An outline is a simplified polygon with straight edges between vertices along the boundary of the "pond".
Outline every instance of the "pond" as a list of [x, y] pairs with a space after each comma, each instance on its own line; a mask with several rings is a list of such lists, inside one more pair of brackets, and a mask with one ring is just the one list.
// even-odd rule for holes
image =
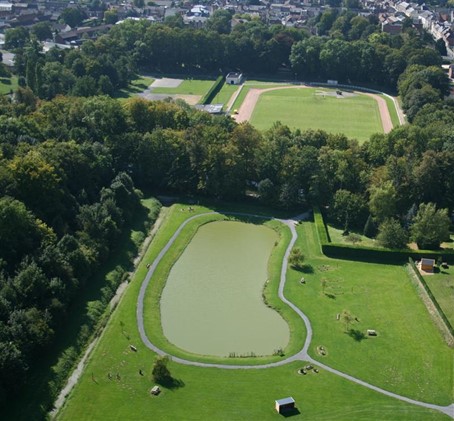
[[206, 224], [201, 226], [171, 270], [161, 297], [161, 320], [164, 334], [170, 342], [184, 350], [203, 355], [227, 356], [231, 353], [242, 355], [253, 353], [257, 355], [270, 355], [279, 348], [285, 348], [289, 340], [289, 329], [287, 324], [279, 314], [265, 305], [262, 296], [262, 291], [267, 278], [267, 267], [269, 258], [278, 236], [273, 230], [265, 226], [231, 221], [221, 221]]

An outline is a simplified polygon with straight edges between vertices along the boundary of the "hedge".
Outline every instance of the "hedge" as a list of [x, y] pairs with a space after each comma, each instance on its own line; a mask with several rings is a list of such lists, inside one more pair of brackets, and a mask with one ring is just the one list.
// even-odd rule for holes
[[208, 91], [201, 99], [199, 102], [199, 104], [205, 105], [210, 103], [221, 89], [224, 83], [225, 79], [223, 75], [219, 76], [211, 87]]
[[414, 259], [431, 258], [436, 260], [442, 257], [443, 261], [450, 263], [454, 263], [454, 251], [412, 250], [408, 249], [400, 250], [380, 248], [366, 247], [355, 245], [335, 244], [330, 242], [329, 234], [326, 226], [324, 222], [323, 216], [319, 208], [314, 207], [314, 220], [316, 225], [320, 240], [322, 251], [327, 257], [364, 261], [377, 262], [404, 263], [410, 257]]
[[421, 274], [417, 268], [412, 258], [410, 256], [409, 260], [409, 264], [423, 286], [431, 300], [438, 312], [440, 316], [443, 320], [451, 334], [454, 338], [454, 329], [444, 312], [433, 295], [423, 276]]

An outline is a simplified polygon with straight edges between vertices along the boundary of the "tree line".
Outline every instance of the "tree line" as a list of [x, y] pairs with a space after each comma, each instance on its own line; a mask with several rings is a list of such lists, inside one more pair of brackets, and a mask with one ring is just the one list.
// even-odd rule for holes
[[[63, 49], [53, 48], [46, 53], [42, 51], [38, 38], [40, 28], [16, 28], [6, 31], [5, 45], [16, 53], [15, 65], [21, 87], [27, 86], [35, 96], [44, 99], [51, 99], [60, 94], [76, 96], [113, 95], [118, 89], [125, 88], [138, 70], [194, 74], [217, 74], [232, 70], [253, 74], [275, 74], [280, 69], [286, 69], [292, 76], [308, 80], [336, 79], [345, 83], [369, 83], [396, 89], [400, 75], [411, 65], [436, 66], [441, 65], [441, 57], [430, 37], [422, 36], [411, 27], [406, 28], [402, 34], [393, 36], [380, 32], [377, 19], [373, 17], [366, 18], [347, 11], [339, 14], [336, 10], [330, 9], [317, 17], [313, 23], [319, 34], [311, 37], [306, 30], [273, 25], [269, 26], [257, 20], [245, 20], [231, 28], [231, 13], [219, 10], [209, 19], [204, 29], [185, 28], [180, 18], [172, 18], [161, 24], [154, 24], [147, 21], [127, 21], [113, 27], [110, 32], [95, 41], [86, 40], [79, 49]], [[433, 92], [426, 90], [422, 99], [417, 98], [410, 102], [424, 103]]]

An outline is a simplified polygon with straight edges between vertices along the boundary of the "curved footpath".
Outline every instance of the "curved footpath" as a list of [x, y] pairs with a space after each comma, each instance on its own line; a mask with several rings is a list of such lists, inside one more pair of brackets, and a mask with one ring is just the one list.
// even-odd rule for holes
[[300, 316], [304, 323], [306, 328], [307, 334], [303, 349], [294, 355], [277, 362], [259, 365], [231, 365], [199, 362], [184, 359], [179, 357], [171, 356], [172, 360], [178, 363], [182, 364], [208, 368], [233, 369], [262, 369], [280, 366], [295, 361], [304, 361], [312, 363], [327, 371], [370, 389], [393, 398], [422, 407], [439, 411], [449, 416], [454, 419], [454, 403], [448, 406], [441, 406], [411, 399], [404, 396], [393, 393], [373, 385], [323, 364], [308, 355], [308, 351], [312, 338], [312, 328], [309, 318], [296, 306], [284, 297], [284, 291], [289, 254], [295, 243], [297, 238], [297, 233], [294, 225], [299, 221], [306, 218], [307, 214], [300, 215], [293, 219], [287, 220], [283, 220], [265, 216], [242, 213], [228, 212], [223, 213], [219, 212], [209, 212], [201, 214], [194, 215], [183, 222], [160, 252], [149, 269], [140, 289], [137, 306], [137, 322], [140, 335], [142, 340], [146, 347], [158, 354], [163, 356], [168, 354], [151, 343], [145, 332], [143, 317], [144, 309], [144, 299], [147, 288], [158, 265], [186, 225], [192, 221], [198, 218], [209, 215], [221, 214], [237, 216], [245, 216], [263, 219], [275, 219], [287, 225], [291, 231], [292, 237], [285, 252], [282, 264], [278, 292], [279, 298], [296, 312]]

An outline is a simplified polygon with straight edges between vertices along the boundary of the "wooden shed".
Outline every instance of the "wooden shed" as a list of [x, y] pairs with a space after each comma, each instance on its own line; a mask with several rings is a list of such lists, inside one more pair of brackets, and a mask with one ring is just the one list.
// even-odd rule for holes
[[275, 407], [277, 412], [281, 414], [295, 409], [295, 400], [291, 397], [287, 397], [289, 398], [285, 398], [278, 400], [275, 401]]
[[423, 258], [421, 260], [421, 270], [425, 272], [429, 272], [432, 273], [434, 269], [435, 263], [435, 259]]

